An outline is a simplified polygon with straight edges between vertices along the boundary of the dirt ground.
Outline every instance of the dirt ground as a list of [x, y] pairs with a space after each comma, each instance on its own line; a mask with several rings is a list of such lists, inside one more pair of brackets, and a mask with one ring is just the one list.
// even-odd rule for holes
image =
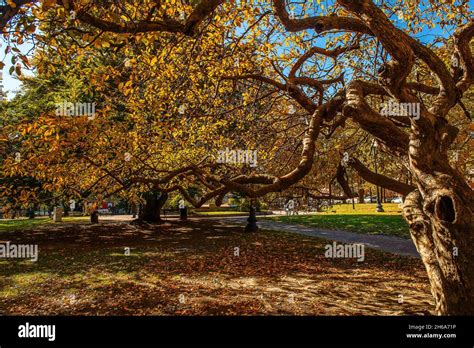
[[424, 268], [420, 260], [366, 249], [364, 262], [345, 258], [334, 259], [326, 258], [324, 246], [331, 242], [316, 238], [273, 231], [261, 231], [251, 234], [244, 233], [241, 227], [231, 225], [224, 220], [201, 220], [184, 222], [169, 221], [161, 225], [132, 226], [128, 223], [107, 222], [92, 226], [86, 223], [65, 224], [39, 227], [32, 231], [0, 233], [0, 242], [40, 245], [38, 262], [16, 259], [0, 259], [0, 314], [7, 315], [414, 315], [433, 315], [434, 305]]

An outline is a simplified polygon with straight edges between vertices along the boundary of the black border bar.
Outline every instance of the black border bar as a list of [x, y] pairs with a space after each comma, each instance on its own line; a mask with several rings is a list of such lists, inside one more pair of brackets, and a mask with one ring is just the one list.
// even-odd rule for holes
[[[474, 317], [360, 317], [289, 317], [285, 316], [271, 317], [86, 317], [66, 317], [0, 316], [0, 347], [23, 346], [38, 344], [45, 346], [74, 345], [129, 345], [133, 346], [153, 344], [161, 346], [174, 345], [196, 346], [203, 345], [272, 345], [296, 346], [301, 345], [319, 346], [326, 345], [345, 345], [354, 347], [358, 345], [449, 346], [459, 346], [474, 347]], [[47, 338], [18, 338], [19, 326], [27, 323], [37, 325], [55, 325], [55, 342], [49, 342]], [[428, 334], [423, 338], [408, 338], [406, 334]], [[433, 334], [450, 335], [455, 334], [455, 338], [435, 338]]]

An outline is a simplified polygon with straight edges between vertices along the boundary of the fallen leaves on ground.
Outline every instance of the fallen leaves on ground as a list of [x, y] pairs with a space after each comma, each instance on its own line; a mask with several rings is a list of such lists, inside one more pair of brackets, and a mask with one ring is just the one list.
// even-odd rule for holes
[[[315, 238], [274, 231], [261, 231], [246, 235], [241, 227], [213, 220], [169, 222], [162, 225], [139, 227], [123, 223], [110, 223], [93, 226], [85, 224], [65, 224], [57, 226], [45, 226], [35, 230], [8, 234], [8, 240], [14, 243], [39, 244], [40, 253], [38, 262], [8, 259], [0, 261], [0, 313], [4, 315], [396, 315], [431, 314], [434, 308], [424, 267], [419, 259], [398, 256], [366, 249], [365, 262], [358, 262], [354, 259], [329, 259], [324, 256], [324, 246], [330, 242]], [[125, 248], [130, 248], [130, 256], [126, 255]]]

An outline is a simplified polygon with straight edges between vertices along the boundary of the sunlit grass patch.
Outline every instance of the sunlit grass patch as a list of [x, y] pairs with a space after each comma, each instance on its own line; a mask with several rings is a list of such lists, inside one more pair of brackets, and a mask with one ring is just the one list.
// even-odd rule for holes
[[382, 205], [385, 212], [376, 212], [377, 203], [366, 203], [362, 204], [356, 203], [355, 205], [355, 209], [353, 209], [353, 205], [349, 203], [350, 204], [338, 204], [334, 205], [322, 214], [344, 214], [355, 215], [359, 214], [368, 215], [401, 215], [402, 209], [399, 204], [393, 203], [383, 203]]
[[198, 212], [194, 212], [198, 215], [210, 215], [208, 216], [217, 215], [244, 215], [248, 214], [248, 212], [232, 211], [196, 211]]
[[[163, 234], [161, 226], [155, 226], [152, 240], [144, 239], [139, 230], [124, 226], [79, 228], [71, 233], [74, 243], [55, 244], [56, 231], [42, 231], [36, 237], [45, 248], [37, 263], [8, 262], [0, 267], [0, 313], [6, 315], [257, 315], [263, 314], [276, 315], [286, 314], [307, 315], [393, 314], [428, 313], [432, 307], [428, 283], [420, 260], [400, 257], [366, 249], [366, 261], [362, 263], [349, 259], [328, 259], [323, 255], [327, 241], [290, 233], [261, 230], [254, 234], [242, 233], [242, 227], [226, 227], [189, 221], [177, 224]], [[114, 237], [114, 244], [91, 243], [87, 238], [74, 238], [100, 234]], [[409, 305], [399, 305], [396, 297], [389, 299], [395, 290], [404, 291], [411, 300]], [[124, 254], [124, 247], [130, 247], [130, 257]], [[134, 238], [122, 240], [131, 233], [135, 233]], [[239, 255], [234, 254], [235, 247], [239, 247]], [[206, 239], [210, 236], [221, 236], [217, 239]]]
[[[0, 232], [5, 232], [20, 231], [29, 230], [39, 226], [54, 224], [53, 220], [47, 217], [37, 217], [33, 219], [23, 218], [11, 220], [0, 220]], [[81, 216], [77, 217], [63, 217], [63, 222], [70, 223], [76, 223], [88, 221], [90, 219], [86, 216]]]
[[277, 217], [276, 220], [286, 223], [293, 224], [300, 224], [307, 225], [312, 227], [329, 229], [334, 230], [341, 230], [366, 234], [387, 235], [396, 236], [406, 238], [410, 238], [408, 225], [401, 215], [361, 215], [363, 214], [353, 215], [346, 214], [340, 215], [319, 214], [317, 215], [308, 215], [286, 216]]
[[401, 209], [398, 204], [388, 203], [383, 204], [384, 212], [380, 213], [376, 212], [376, 203], [369, 203], [367, 204], [356, 204], [354, 210], [352, 204], [340, 204], [336, 205], [324, 212], [309, 214], [311, 215], [301, 215], [281, 216], [271, 217], [271, 219], [291, 224], [301, 224], [313, 227], [335, 230], [342, 230], [366, 234], [387, 235], [410, 238], [408, 225], [401, 215]]

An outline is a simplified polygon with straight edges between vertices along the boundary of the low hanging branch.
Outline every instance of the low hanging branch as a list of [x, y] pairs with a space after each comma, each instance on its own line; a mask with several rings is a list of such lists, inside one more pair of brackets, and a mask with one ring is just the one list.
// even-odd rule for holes
[[401, 194], [405, 196], [416, 189], [414, 186], [403, 183], [388, 177], [381, 174], [376, 173], [372, 171], [365, 166], [357, 158], [351, 157], [347, 163], [348, 165], [358, 173], [358, 175], [366, 181], [373, 184], [387, 189]]

